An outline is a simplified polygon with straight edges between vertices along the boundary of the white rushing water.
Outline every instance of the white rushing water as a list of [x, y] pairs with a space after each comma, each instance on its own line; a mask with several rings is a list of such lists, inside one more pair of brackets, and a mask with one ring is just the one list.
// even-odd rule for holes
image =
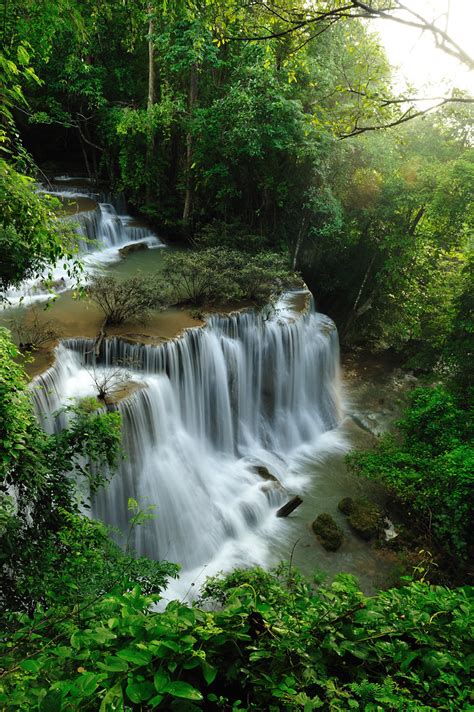
[[[99, 272], [106, 266], [120, 259], [119, 249], [133, 242], [145, 242], [149, 248], [165, 247], [159, 238], [146, 227], [133, 225], [133, 218], [125, 213], [126, 207], [123, 199], [119, 196], [115, 198], [110, 195], [91, 192], [88, 188], [76, 187], [68, 184], [66, 188], [60, 185], [52, 185], [45, 193], [67, 200], [86, 198], [96, 203], [96, 207], [67, 216], [62, 219], [72, 224], [79, 238], [79, 255], [84, 267], [85, 276]], [[6, 292], [6, 301], [4, 307], [17, 305], [20, 301], [24, 304], [49, 300], [52, 295], [46, 284], [49, 273], [45, 271], [44, 278], [26, 280], [18, 289], [11, 289]], [[74, 287], [74, 282], [70, 275], [71, 265], [61, 260], [51, 272], [54, 293], [61, 293]], [[66, 181], [67, 176], [61, 176], [61, 180]]]
[[[136, 530], [134, 544], [137, 551], [154, 558], [166, 558], [181, 564], [184, 572], [177, 590], [180, 594], [201, 576], [234, 566], [273, 563], [268, 543], [279, 530], [284, 537], [285, 520], [276, 518], [276, 510], [295, 493], [304, 491], [309, 469], [301, 464], [344, 446], [335, 428], [340, 420], [338, 336], [331, 320], [310, 310], [301, 315], [291, 311], [291, 299], [285, 300], [271, 317], [252, 313], [210, 317], [205, 327], [188, 330], [182, 337], [160, 346], [135, 345], [117, 339], [105, 340], [95, 370], [105, 372], [115, 364], [123, 362], [141, 387], [119, 404], [123, 426], [123, 443], [126, 457], [107, 489], [94, 501], [94, 514], [125, 532], [128, 526], [127, 498], [134, 497], [142, 507], [156, 504], [154, 520]], [[57, 348], [56, 364], [34, 382], [33, 392], [38, 415], [49, 431], [56, 427], [51, 414], [71, 397], [93, 394], [95, 388], [91, 377], [92, 341], [79, 339], [65, 342]], [[256, 467], [265, 466], [278, 481], [261, 477]]]

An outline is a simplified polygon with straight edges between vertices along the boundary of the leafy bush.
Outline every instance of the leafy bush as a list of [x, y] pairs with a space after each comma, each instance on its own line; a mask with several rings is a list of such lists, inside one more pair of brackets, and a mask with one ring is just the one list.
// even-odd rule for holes
[[254, 255], [245, 254], [234, 250], [222, 247], [214, 247], [199, 250], [175, 253], [166, 255], [163, 274], [166, 284], [171, 285], [176, 301], [187, 301], [198, 305], [205, 302], [222, 304], [242, 300], [250, 300], [261, 304], [268, 300], [272, 294], [280, 292], [285, 288], [301, 283], [297, 276], [289, 269], [285, 257], [276, 253], [268, 252], [261, 252]]
[[95, 276], [86, 288], [87, 294], [104, 313], [106, 323], [117, 325], [132, 319], [145, 320], [151, 310], [162, 308], [166, 302], [165, 290], [161, 291], [153, 280], [140, 275], [136, 275], [122, 281], [110, 276]]
[[[35, 193], [33, 180], [17, 172], [0, 158], [0, 253], [2, 257], [0, 264], [0, 290], [5, 290], [20, 283], [27, 278], [39, 277], [45, 269], [49, 269], [60, 260], [73, 257], [77, 252], [77, 237], [64, 221], [60, 221], [55, 214], [55, 209], [59, 203], [50, 197]], [[79, 264], [71, 264], [70, 273], [78, 276]]]
[[222, 601], [219, 611], [207, 611], [172, 601], [162, 613], [151, 610], [157, 596], [147, 596], [137, 587], [114, 591], [63, 618], [38, 612], [33, 618], [12, 618], [3, 661], [5, 671], [0, 689], [0, 702], [12, 710], [53, 710], [173, 709], [185, 711], [204, 709], [277, 710], [401, 710], [468, 709], [470, 703], [469, 654], [472, 631], [472, 616], [468, 589], [451, 590], [416, 582], [368, 598], [361, 594], [350, 576], [340, 576], [331, 586], [317, 589], [293, 573], [289, 576], [255, 570], [234, 573], [225, 580], [211, 580], [205, 594]]
[[349, 464], [360, 475], [381, 481], [416, 515], [419, 524], [430, 530], [440, 546], [462, 561], [466, 561], [472, 548], [472, 536], [471, 517], [474, 505], [474, 452], [469, 442], [472, 432], [469, 414], [458, 407], [453, 396], [440, 387], [415, 389], [411, 396], [410, 405], [399, 425], [399, 436], [385, 435], [373, 451], [350, 454], [348, 458]]
[[120, 418], [117, 413], [97, 412], [97, 401], [85, 401], [71, 407], [70, 426], [55, 435], [46, 435], [36, 423], [24, 372], [16, 360], [19, 356], [5, 329], [0, 329], [0, 473], [0, 503], [3, 534], [0, 558], [1, 577], [0, 601], [13, 609], [34, 607], [42, 596], [37, 593], [41, 588], [42, 566], [46, 564], [45, 553], [48, 547], [58, 545], [57, 533], [64, 518], [64, 510], [77, 514], [80, 502], [72, 473], [79, 479], [84, 479], [88, 490], [92, 493], [106, 482], [106, 475], [115, 465], [119, 456]]

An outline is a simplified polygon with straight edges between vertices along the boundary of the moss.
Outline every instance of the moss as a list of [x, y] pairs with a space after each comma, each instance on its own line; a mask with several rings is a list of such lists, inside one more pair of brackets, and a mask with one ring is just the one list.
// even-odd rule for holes
[[351, 498], [347, 497], [343, 499], [338, 503], [338, 508], [344, 515], [349, 516], [352, 512], [354, 508], [354, 502]]
[[383, 513], [379, 506], [372, 502], [364, 500], [355, 500], [352, 505], [348, 518], [349, 523], [355, 533], [365, 540], [369, 540], [376, 537], [381, 534], [384, 528]]
[[343, 533], [334, 520], [332, 516], [327, 513], [322, 513], [313, 521], [312, 528], [322, 546], [328, 551], [337, 551], [343, 542]]

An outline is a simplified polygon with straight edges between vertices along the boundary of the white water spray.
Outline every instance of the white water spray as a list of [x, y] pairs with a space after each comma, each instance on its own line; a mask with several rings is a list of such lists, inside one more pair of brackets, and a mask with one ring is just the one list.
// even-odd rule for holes
[[[304, 490], [305, 478], [300, 469], [302, 458], [320, 457], [322, 451], [340, 446], [337, 435], [330, 432], [339, 422], [339, 366], [337, 333], [330, 319], [312, 311], [298, 316], [287, 307], [269, 319], [251, 312], [226, 317], [212, 316], [205, 327], [188, 330], [182, 337], [160, 346], [131, 344], [117, 339], [106, 340], [95, 368], [106, 368], [118, 363], [132, 364], [133, 378], [143, 386], [119, 404], [123, 426], [123, 442], [126, 458], [107, 489], [94, 502], [94, 514], [125, 532], [128, 524], [127, 498], [135, 497], [142, 506], [157, 504], [156, 515], [152, 522], [136, 530], [134, 545], [139, 554], [179, 562], [191, 580], [206, 565], [206, 573], [238, 565], [267, 563], [272, 558], [266, 542], [279, 526], [284, 532], [284, 522], [275, 517], [275, 511], [293, 492]], [[49, 430], [54, 426], [50, 415], [68, 396], [93, 394], [94, 387], [86, 365], [94, 360], [91, 340], [69, 340], [58, 347], [56, 364], [35, 382], [34, 394], [38, 415]], [[265, 466], [278, 481], [262, 479], [256, 467]]]

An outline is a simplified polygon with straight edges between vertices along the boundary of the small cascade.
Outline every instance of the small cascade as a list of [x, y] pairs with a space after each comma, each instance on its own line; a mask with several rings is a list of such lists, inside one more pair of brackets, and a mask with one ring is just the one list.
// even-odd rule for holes
[[[105, 266], [120, 259], [119, 249], [133, 242], [146, 242], [149, 248], [165, 247], [159, 238], [145, 226], [137, 226], [131, 216], [126, 213], [126, 206], [123, 196], [113, 196], [109, 194], [93, 192], [89, 187], [75, 187], [62, 176], [60, 180], [66, 182], [66, 187], [62, 184], [53, 184], [39, 190], [66, 200], [89, 199], [88, 207], [97, 204], [93, 209], [80, 209], [74, 214], [65, 216], [62, 220], [72, 223], [78, 236], [79, 248], [86, 274], [94, 274]], [[22, 300], [24, 304], [36, 301], [47, 301], [52, 295], [46, 284], [44, 279], [27, 280], [19, 288], [7, 291], [5, 305], [15, 305]], [[61, 262], [52, 270], [51, 279], [54, 292], [59, 293], [69, 290], [73, 286], [68, 265]]]
[[93, 395], [93, 382], [91, 378], [91, 372], [84, 368], [84, 355], [77, 351], [71, 349], [60, 343], [56, 348], [54, 365], [33, 380], [30, 387], [32, 392], [34, 409], [37, 419], [45, 431], [49, 433], [57, 432], [66, 425], [66, 416], [57, 413], [62, 407], [74, 399]]
[[[112, 369], [119, 364], [144, 386], [118, 405], [122, 418], [125, 459], [108, 488], [99, 495], [94, 504], [95, 515], [126, 532], [128, 524], [127, 500], [132, 496], [143, 506], [157, 504], [156, 516], [151, 523], [134, 531], [134, 546], [140, 554], [177, 561], [189, 572], [212, 561], [215, 567], [266, 561], [265, 534], [268, 528], [285, 526], [273, 514], [291, 492], [305, 487], [298, 477], [298, 460], [319, 455], [322, 449], [332, 446], [326, 434], [339, 423], [339, 364], [337, 332], [331, 320], [309, 309], [298, 316], [287, 305], [283, 309], [266, 316], [252, 312], [210, 317], [205, 327], [188, 330], [182, 337], [159, 346], [132, 344], [119, 339], [105, 340], [96, 363], [90, 339], [67, 340], [58, 348], [56, 365], [36, 380], [33, 394], [41, 423], [69, 396], [93, 394], [94, 389], [89, 369]], [[265, 466], [277, 480], [265, 480], [257, 474], [257, 466]]]
[[134, 225], [131, 217], [127, 215], [118, 215], [113, 205], [109, 203], [99, 203], [97, 209], [81, 212], [65, 218], [75, 224], [77, 233], [81, 237], [79, 250], [83, 253], [96, 253], [101, 250], [120, 247], [135, 241], [147, 241], [150, 246], [161, 246], [162, 244], [157, 237], [150, 232], [146, 227]]
[[44, 192], [56, 197], [67, 200], [74, 200], [80, 198], [86, 198], [97, 203], [112, 204], [117, 213], [125, 215], [127, 211], [125, 196], [121, 193], [112, 193], [108, 191], [98, 190], [92, 190], [91, 183], [87, 178], [70, 176], [57, 176], [47, 186], [41, 185], [38, 189], [39, 192]]

